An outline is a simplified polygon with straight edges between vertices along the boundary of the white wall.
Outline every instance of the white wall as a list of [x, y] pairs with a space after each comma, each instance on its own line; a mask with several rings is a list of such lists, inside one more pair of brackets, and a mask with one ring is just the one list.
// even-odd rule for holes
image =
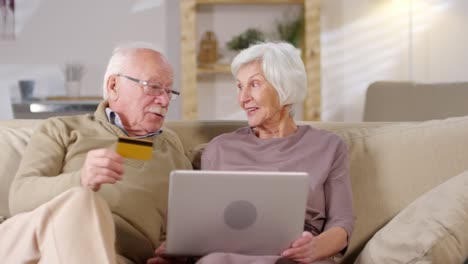
[[[343, 121], [361, 121], [366, 88], [372, 82], [378, 80], [408, 80], [432, 82], [467, 81], [468, 55], [465, 47], [468, 40], [466, 25], [468, 21], [468, 0], [322, 0], [322, 111], [324, 120]], [[84, 63], [86, 70], [83, 82], [83, 95], [100, 95], [102, 78], [111, 50], [118, 42], [134, 40], [149, 41], [160, 47], [167, 55], [176, 69], [175, 87], [180, 85], [179, 0], [103, 0], [97, 1], [87, 0], [75, 1], [53, 0], [17, 0], [17, 39], [13, 41], [0, 41], [0, 89], [11, 89], [13, 97], [18, 97], [16, 81], [21, 78], [35, 78], [37, 83], [35, 96], [64, 95], [62, 68], [66, 62], [77, 61]], [[279, 6], [219, 6], [200, 9], [198, 28], [199, 36], [208, 29], [215, 30], [221, 47], [235, 34], [239, 33], [250, 25], [259, 25], [260, 29], [270, 32], [274, 30], [274, 22], [291, 9]], [[234, 82], [229, 74], [212, 76], [204, 76], [199, 86], [199, 111], [202, 119], [230, 119], [245, 118], [236, 104]], [[180, 118], [180, 100], [171, 107], [169, 118], [175, 119]]]
[[419, 1], [413, 0], [414, 15], [413, 54], [413, 76], [415, 80], [426, 82], [439, 82], [468, 81], [468, 76], [467, 72], [468, 66], [468, 30], [467, 26], [468, 20], [468, 1], [462, 0], [450, 0], [444, 1], [440, 0], [424, 1]]

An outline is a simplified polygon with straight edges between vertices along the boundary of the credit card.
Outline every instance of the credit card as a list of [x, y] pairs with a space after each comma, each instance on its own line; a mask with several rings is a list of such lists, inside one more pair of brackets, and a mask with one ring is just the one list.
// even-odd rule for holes
[[153, 143], [154, 142], [142, 139], [137, 139], [125, 137], [119, 137], [118, 140], [116, 150], [117, 153], [126, 158], [142, 160], [150, 160], [152, 157], [153, 147]]

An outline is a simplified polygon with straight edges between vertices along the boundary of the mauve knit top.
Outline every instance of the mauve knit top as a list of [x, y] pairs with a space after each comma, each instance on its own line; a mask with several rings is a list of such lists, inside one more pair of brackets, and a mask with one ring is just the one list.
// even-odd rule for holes
[[352, 203], [352, 196], [349, 172], [348, 150], [344, 141], [334, 133], [307, 126], [298, 126], [297, 131], [287, 137], [279, 138], [262, 139], [257, 137], [250, 127], [241, 128], [233, 132], [221, 135], [212, 140], [203, 152], [202, 165], [202, 170], [233, 170], [268, 171], [288, 171], [307, 172], [309, 176], [309, 197], [307, 203], [307, 212], [305, 222], [305, 229], [310, 231], [315, 235], [335, 226], [344, 228], [348, 235], [348, 242], [352, 234], [355, 218]]

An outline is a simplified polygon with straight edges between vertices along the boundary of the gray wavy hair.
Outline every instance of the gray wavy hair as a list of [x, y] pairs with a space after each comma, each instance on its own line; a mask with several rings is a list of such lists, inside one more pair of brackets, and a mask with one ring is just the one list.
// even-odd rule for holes
[[300, 56], [300, 52], [291, 44], [282, 42], [278, 43], [259, 43], [241, 51], [233, 60], [231, 64], [231, 72], [235, 78], [240, 68], [245, 65], [255, 61], [259, 61], [266, 79], [274, 88], [278, 94], [281, 106], [290, 105], [290, 115], [294, 116], [295, 109], [294, 105], [304, 100], [307, 92], [307, 77], [304, 64]]

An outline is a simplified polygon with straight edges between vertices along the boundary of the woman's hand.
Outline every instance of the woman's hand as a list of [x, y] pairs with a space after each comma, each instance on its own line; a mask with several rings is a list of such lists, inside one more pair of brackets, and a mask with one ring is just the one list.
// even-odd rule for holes
[[318, 248], [317, 241], [316, 237], [311, 234], [310, 232], [304, 231], [301, 236], [301, 237], [294, 241], [289, 249], [285, 250], [282, 254], [282, 257], [285, 257], [301, 263], [309, 263], [318, 259]]
[[165, 243], [164, 241], [155, 251], [155, 257], [151, 258], [147, 260], [147, 264], [181, 264], [186, 263], [187, 259], [188, 258], [182, 257], [172, 257], [165, 255], [166, 250]]
[[282, 253], [282, 257], [285, 257], [301, 263], [307, 263], [328, 258], [334, 256], [347, 246], [347, 234], [346, 230], [340, 227], [333, 227], [316, 236], [312, 235], [310, 232], [304, 231], [301, 236], [301, 237], [294, 241], [290, 248], [286, 250]]

